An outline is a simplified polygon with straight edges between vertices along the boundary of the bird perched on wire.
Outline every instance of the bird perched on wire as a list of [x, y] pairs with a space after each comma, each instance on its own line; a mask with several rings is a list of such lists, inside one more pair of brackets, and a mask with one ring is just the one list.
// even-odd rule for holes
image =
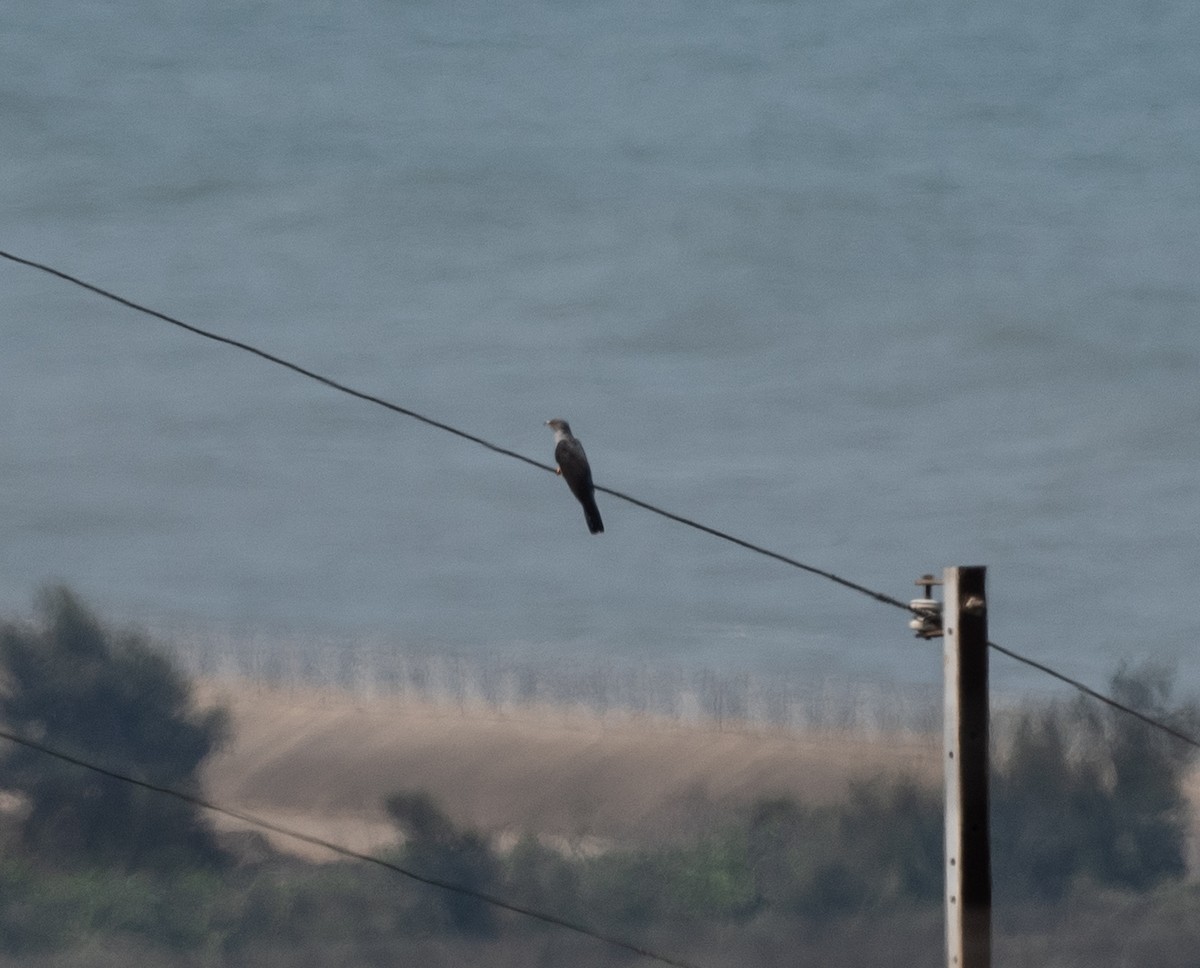
[[564, 420], [556, 418], [547, 421], [546, 425], [553, 429], [555, 436], [555, 457], [557, 464], [556, 473], [563, 477], [572, 492], [582, 505], [590, 534], [603, 533], [604, 527], [595, 499], [591, 469], [582, 445], [572, 434], [569, 424]]

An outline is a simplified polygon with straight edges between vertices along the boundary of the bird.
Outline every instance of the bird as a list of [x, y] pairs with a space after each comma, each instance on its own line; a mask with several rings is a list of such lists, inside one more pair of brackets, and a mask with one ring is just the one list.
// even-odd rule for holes
[[604, 532], [603, 522], [595, 500], [591, 469], [585, 452], [579, 440], [573, 436], [569, 424], [564, 419], [554, 418], [545, 422], [555, 433], [555, 457], [557, 464], [556, 473], [564, 478], [571, 491], [583, 507], [586, 522], [590, 533], [594, 535]]

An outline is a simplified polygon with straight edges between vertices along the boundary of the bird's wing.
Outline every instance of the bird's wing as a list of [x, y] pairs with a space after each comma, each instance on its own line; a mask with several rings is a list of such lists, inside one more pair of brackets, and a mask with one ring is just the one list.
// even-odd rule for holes
[[574, 471], [578, 473], [585, 473], [591, 474], [586, 455], [579, 441], [572, 438], [559, 441], [555, 449], [555, 458], [564, 474]]
[[582, 500], [584, 495], [589, 495], [593, 487], [590, 467], [585, 453], [580, 443], [573, 438], [559, 441], [555, 449], [555, 457], [563, 476], [573, 493]]

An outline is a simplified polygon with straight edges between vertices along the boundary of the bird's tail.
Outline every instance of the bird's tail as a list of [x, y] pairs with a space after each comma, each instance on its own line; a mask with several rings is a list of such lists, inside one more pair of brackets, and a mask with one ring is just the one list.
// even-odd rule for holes
[[582, 502], [585, 515], [585, 519], [590, 533], [593, 534], [603, 533], [604, 527], [599, 510], [594, 498]]

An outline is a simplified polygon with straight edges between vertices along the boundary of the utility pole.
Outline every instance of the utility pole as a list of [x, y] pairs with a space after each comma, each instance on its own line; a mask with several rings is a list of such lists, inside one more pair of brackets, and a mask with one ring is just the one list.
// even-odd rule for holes
[[944, 609], [943, 613], [945, 830], [947, 968], [991, 968], [991, 880], [989, 834], [989, 710], [987, 605], [984, 567], [947, 567], [943, 575]]

